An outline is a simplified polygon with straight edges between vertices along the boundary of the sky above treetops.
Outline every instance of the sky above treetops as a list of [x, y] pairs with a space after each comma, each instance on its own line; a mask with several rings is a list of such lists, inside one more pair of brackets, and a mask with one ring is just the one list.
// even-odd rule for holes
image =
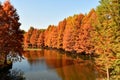
[[[74, 14], [78, 14], [82, 13], [84, 14], [89, 12], [92, 8], [96, 8], [99, 4], [99, 0], [10, 0], [11, 3], [17, 10], [18, 15], [19, 13], [20, 19], [21, 24], [22, 22], [21, 29], [24, 29], [26, 32], [30, 27], [31, 26], [32, 26], [36, 28], [41, 29], [41, 28], [44, 29], [48, 27], [48, 25], [57, 25], [59, 22], [60, 21], [69, 16], [73, 16]], [[6, 0], [0, 0], [0, 2], [4, 2]]]

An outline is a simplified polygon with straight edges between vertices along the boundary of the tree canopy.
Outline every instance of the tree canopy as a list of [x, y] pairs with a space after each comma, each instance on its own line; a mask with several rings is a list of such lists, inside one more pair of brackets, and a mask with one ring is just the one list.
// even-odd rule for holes
[[22, 55], [21, 53], [23, 50], [22, 46], [23, 42], [22, 44], [23, 40], [23, 32], [24, 31], [20, 30], [20, 25], [21, 25], [19, 21], [19, 17], [16, 11], [16, 10], [10, 2], [11, 1], [6, 0], [3, 4], [4, 5], [0, 4], [0, 54], [4, 55], [5, 59], [5, 64], [7, 63], [7, 59], [8, 55], [10, 60], [12, 57], [12, 60], [18, 60], [19, 57], [18, 58], [18, 54], [20, 56]]

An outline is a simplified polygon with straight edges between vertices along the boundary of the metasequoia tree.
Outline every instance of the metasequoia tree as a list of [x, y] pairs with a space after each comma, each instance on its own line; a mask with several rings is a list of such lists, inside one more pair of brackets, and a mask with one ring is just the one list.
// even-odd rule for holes
[[77, 29], [75, 33], [76, 35], [76, 36], [75, 40], [76, 38], [75, 43], [74, 50], [78, 53], [83, 53], [80, 51], [79, 50], [80, 47], [78, 47], [82, 44], [79, 43], [81, 35], [80, 36], [81, 26], [82, 28], [81, 24], [82, 26], [82, 21], [85, 16], [83, 14], [79, 14], [77, 18], [76, 24], [77, 28], [76, 26]]
[[66, 24], [66, 19], [62, 20], [64, 21], [59, 22], [57, 29], [58, 33], [57, 42], [57, 47], [58, 49], [62, 49], [63, 47], [63, 37]]
[[74, 47], [77, 53], [81, 53], [90, 54], [93, 52], [93, 47], [90, 40], [91, 38], [90, 33], [92, 30], [92, 22], [95, 21], [96, 17], [95, 10], [93, 9], [89, 12], [90, 13], [83, 18], [81, 15], [82, 19], [81, 17], [81, 24], [79, 30], [78, 28], [78, 33], [76, 42], [75, 47]]
[[38, 29], [34, 29], [31, 36], [30, 41], [30, 42], [32, 46], [32, 48], [37, 48], [37, 39], [38, 41], [40, 31]]
[[31, 48], [32, 46], [30, 42], [30, 39], [32, 35], [34, 28], [32, 27], [29, 28], [31, 29], [27, 30], [29, 31], [25, 33], [24, 36], [24, 48]]
[[44, 34], [45, 30], [43, 29], [38, 30], [40, 31], [40, 32], [37, 42], [37, 47], [39, 48], [44, 47]]
[[66, 51], [75, 51], [74, 48], [76, 40], [77, 32], [76, 32], [78, 28], [79, 24], [80, 20], [79, 22], [78, 16], [80, 15], [74, 15], [72, 18], [71, 16], [66, 19], [66, 24], [64, 32], [63, 41], [63, 49]]
[[52, 39], [51, 41], [52, 37], [51, 39], [52, 35], [52, 33], [51, 35], [53, 28], [56, 26], [52, 25], [49, 25], [46, 31], [45, 32], [45, 36], [44, 41], [46, 42], [44, 42], [46, 47], [52, 47], [51, 44], [52, 46], [51, 42], [52, 44]]
[[2, 52], [5, 57], [5, 61], [4, 64], [7, 64], [7, 57], [8, 55], [10, 59], [15, 60], [20, 59], [18, 56], [18, 55], [21, 56], [21, 53], [23, 49], [22, 50], [23, 33], [20, 29], [19, 17], [16, 11], [16, 10], [11, 4], [9, 0], [6, 0], [3, 5], [0, 6], [1, 21], [0, 30], [0, 36], [1, 34], [0, 41], [0, 45], [1, 49], [0, 47], [1, 54]]
[[119, 67], [120, 63], [120, 0], [101, 0], [100, 3], [101, 4], [97, 7], [96, 11], [98, 19], [98, 20], [95, 25], [95, 22], [94, 25], [94, 31], [92, 35], [95, 37], [93, 37], [94, 43], [94, 45], [96, 52], [100, 54], [99, 60], [98, 58], [96, 61], [98, 64], [99, 62], [101, 66], [102, 64], [103, 69], [106, 70], [107, 74], [107, 80], [109, 80], [111, 78], [112, 80], [116, 78], [116, 80], [119, 78], [120, 72], [120, 65]]
[[57, 28], [58, 27], [54, 26], [51, 32], [51, 47], [53, 48], [57, 48], [57, 41], [58, 35]]
[[27, 43], [28, 37], [28, 32], [24, 33], [24, 48], [28, 48], [28, 41]]

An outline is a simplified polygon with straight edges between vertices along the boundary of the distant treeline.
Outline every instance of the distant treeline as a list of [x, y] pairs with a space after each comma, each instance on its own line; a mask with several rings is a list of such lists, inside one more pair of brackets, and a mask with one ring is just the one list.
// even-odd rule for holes
[[49, 47], [53, 48], [62, 49], [66, 51], [73, 52], [81, 53], [85, 53], [89, 54], [93, 53], [94, 50], [91, 39], [92, 36], [90, 35], [93, 30], [93, 28], [92, 23], [96, 21], [97, 18], [96, 13], [94, 9], [93, 9], [88, 13], [90, 14], [85, 15], [81, 14], [72, 16], [70, 16], [62, 21], [59, 22], [58, 26], [53, 25], [49, 25], [47, 29], [46, 30], [42, 29], [35, 29], [32, 27], [28, 30], [29, 31], [25, 33], [24, 38], [24, 48], [34, 48]]

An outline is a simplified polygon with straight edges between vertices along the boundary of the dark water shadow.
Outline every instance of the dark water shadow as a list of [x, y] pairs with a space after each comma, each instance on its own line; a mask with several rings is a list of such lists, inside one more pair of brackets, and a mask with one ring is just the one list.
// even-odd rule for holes
[[12, 70], [4, 71], [0, 72], [0, 80], [26, 80], [24, 76], [24, 72], [19, 69], [16, 69]]

